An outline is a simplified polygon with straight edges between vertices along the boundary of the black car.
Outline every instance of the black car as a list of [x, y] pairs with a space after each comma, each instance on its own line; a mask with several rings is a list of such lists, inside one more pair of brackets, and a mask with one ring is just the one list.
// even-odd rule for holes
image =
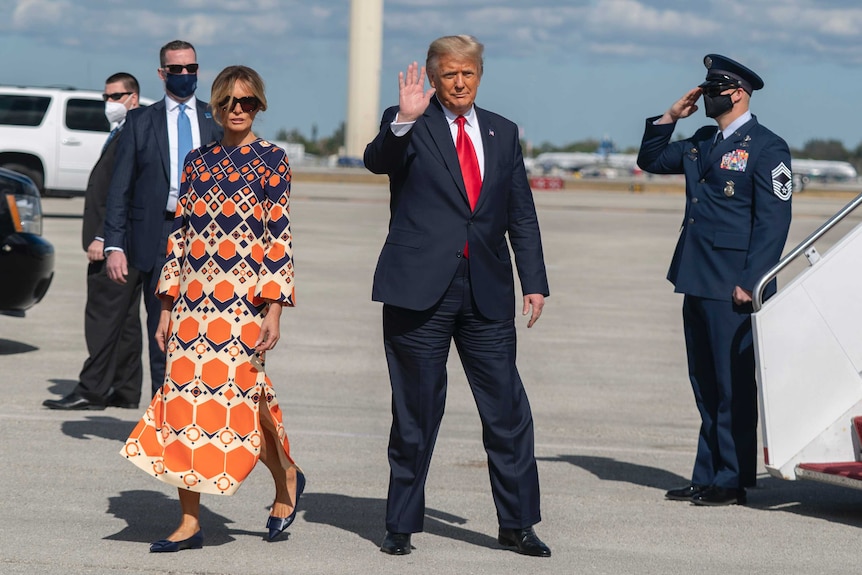
[[23, 316], [25, 311], [40, 301], [47, 291], [53, 278], [54, 260], [54, 249], [51, 243], [42, 238], [42, 216], [40, 194], [31, 178], [0, 167], [0, 314]]

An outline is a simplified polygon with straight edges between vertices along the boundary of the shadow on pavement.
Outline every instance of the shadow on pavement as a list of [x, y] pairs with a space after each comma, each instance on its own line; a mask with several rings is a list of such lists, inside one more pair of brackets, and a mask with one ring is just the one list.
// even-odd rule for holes
[[[385, 499], [353, 497], [339, 494], [325, 493], [307, 493], [302, 496], [299, 511], [307, 522], [328, 525], [353, 533], [377, 546], [381, 543], [385, 534]], [[496, 549], [500, 547], [494, 537], [457, 526], [467, 524], [467, 519], [434, 509], [426, 509], [424, 532], [478, 546]]]
[[[746, 507], [761, 511], [793, 513], [803, 516], [862, 528], [862, 491], [813, 481], [789, 481], [762, 474], [758, 478], [757, 487], [748, 489], [748, 502]], [[601, 480], [612, 481], [623, 481], [642, 486], [664, 490], [684, 486], [690, 479], [665, 470], [621, 461], [605, 457], [570, 455], [563, 455], [555, 457], [537, 458], [542, 461], [565, 462], [583, 468]]]
[[77, 439], [88, 440], [92, 438], [101, 438], [123, 442], [129, 437], [129, 435], [137, 423], [137, 421], [131, 422], [113, 417], [105, 416], [97, 416], [89, 416], [84, 420], [65, 421], [61, 426], [62, 433], [70, 437]]
[[758, 487], [748, 491], [748, 507], [764, 511], [793, 513], [799, 515], [847, 525], [855, 527], [862, 527], [862, 492], [856, 489], [830, 485], [825, 483], [807, 480], [791, 481], [764, 475], [758, 478]]
[[[127, 526], [118, 532], [103, 539], [110, 540], [149, 543], [167, 537], [176, 527], [176, 518], [179, 507], [177, 500], [157, 491], [135, 490], [122, 492], [119, 496], [109, 498], [108, 508], [106, 512], [126, 522]], [[210, 511], [204, 504], [200, 507], [200, 521], [205, 534], [204, 546], [217, 546], [234, 541], [236, 535], [256, 535], [263, 538], [265, 534], [264, 530], [253, 532], [231, 529], [228, 525], [234, 521]]]
[[0, 355], [12, 355], [26, 353], [39, 350], [39, 348], [26, 343], [10, 340], [0, 338]]
[[53, 378], [48, 380], [52, 385], [46, 390], [50, 393], [58, 395], [58, 399], [72, 392], [78, 384], [78, 380], [63, 379]]
[[690, 479], [663, 469], [620, 461], [606, 457], [574, 455], [562, 455], [555, 457], [536, 458], [540, 461], [557, 462], [564, 462], [580, 467], [596, 476], [599, 480], [626, 482], [641, 486], [665, 490], [681, 487], [687, 484]]

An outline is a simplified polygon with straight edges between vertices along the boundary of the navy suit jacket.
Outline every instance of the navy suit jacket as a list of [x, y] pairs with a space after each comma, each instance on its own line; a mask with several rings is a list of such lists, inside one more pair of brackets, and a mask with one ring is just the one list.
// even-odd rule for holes
[[[653, 125], [657, 117], [648, 118], [637, 162], [644, 171], [660, 174], [684, 174], [686, 182], [686, 209], [680, 234], [667, 277], [674, 284], [676, 292], [717, 300], [731, 300], [735, 285], [750, 291], [764, 274], [779, 261], [786, 240], [791, 219], [791, 162], [789, 149], [785, 141], [752, 118], [726, 139], [714, 146], [717, 126], [701, 127], [691, 138], [670, 143], [675, 124]], [[772, 281], [765, 294], [769, 295], [776, 290]]]
[[404, 137], [395, 136], [389, 128], [399, 109], [393, 106], [384, 112], [379, 134], [367, 147], [364, 156], [365, 165], [371, 172], [389, 175], [391, 196], [389, 231], [375, 270], [372, 296], [373, 300], [413, 310], [428, 310], [441, 298], [451, 281], [462, 257], [465, 243], [469, 242], [470, 276], [474, 299], [479, 312], [488, 319], [499, 320], [514, 317], [514, 280], [507, 235], [512, 247], [523, 294], [549, 294], [538, 221], [524, 165], [517, 126], [499, 115], [475, 107], [484, 149], [484, 178], [475, 210], [471, 212], [450, 128], [439, 101], [433, 96], [427, 108]]
[[[129, 264], [140, 271], [149, 272], [164, 254], [158, 253], [164, 223], [169, 191], [170, 163], [165, 101], [162, 99], [149, 106], [129, 111], [117, 148], [114, 170], [108, 195], [105, 225], [105, 246], [124, 248]], [[222, 130], [215, 124], [206, 102], [198, 100], [196, 104], [201, 146], [221, 138]]]

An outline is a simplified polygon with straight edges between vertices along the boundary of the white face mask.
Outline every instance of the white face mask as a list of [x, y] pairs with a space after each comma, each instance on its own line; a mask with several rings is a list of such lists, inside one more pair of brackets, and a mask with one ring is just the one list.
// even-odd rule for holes
[[117, 123], [125, 119], [127, 112], [125, 104], [108, 100], [110, 101], [105, 102], [105, 115], [111, 124]]

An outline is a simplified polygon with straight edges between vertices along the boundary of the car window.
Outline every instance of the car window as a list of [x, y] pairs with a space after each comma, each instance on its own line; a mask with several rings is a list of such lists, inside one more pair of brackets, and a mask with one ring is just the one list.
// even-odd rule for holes
[[32, 126], [36, 126], [40, 125], [44, 117], [46, 111], [50, 103], [50, 97], [44, 96], [14, 95], [0, 95], [0, 125]]
[[110, 127], [108, 121], [105, 115], [105, 105], [101, 100], [85, 99], [73, 99], [67, 101], [65, 121], [68, 128], [72, 130], [76, 130], [100, 132], [110, 132]]

